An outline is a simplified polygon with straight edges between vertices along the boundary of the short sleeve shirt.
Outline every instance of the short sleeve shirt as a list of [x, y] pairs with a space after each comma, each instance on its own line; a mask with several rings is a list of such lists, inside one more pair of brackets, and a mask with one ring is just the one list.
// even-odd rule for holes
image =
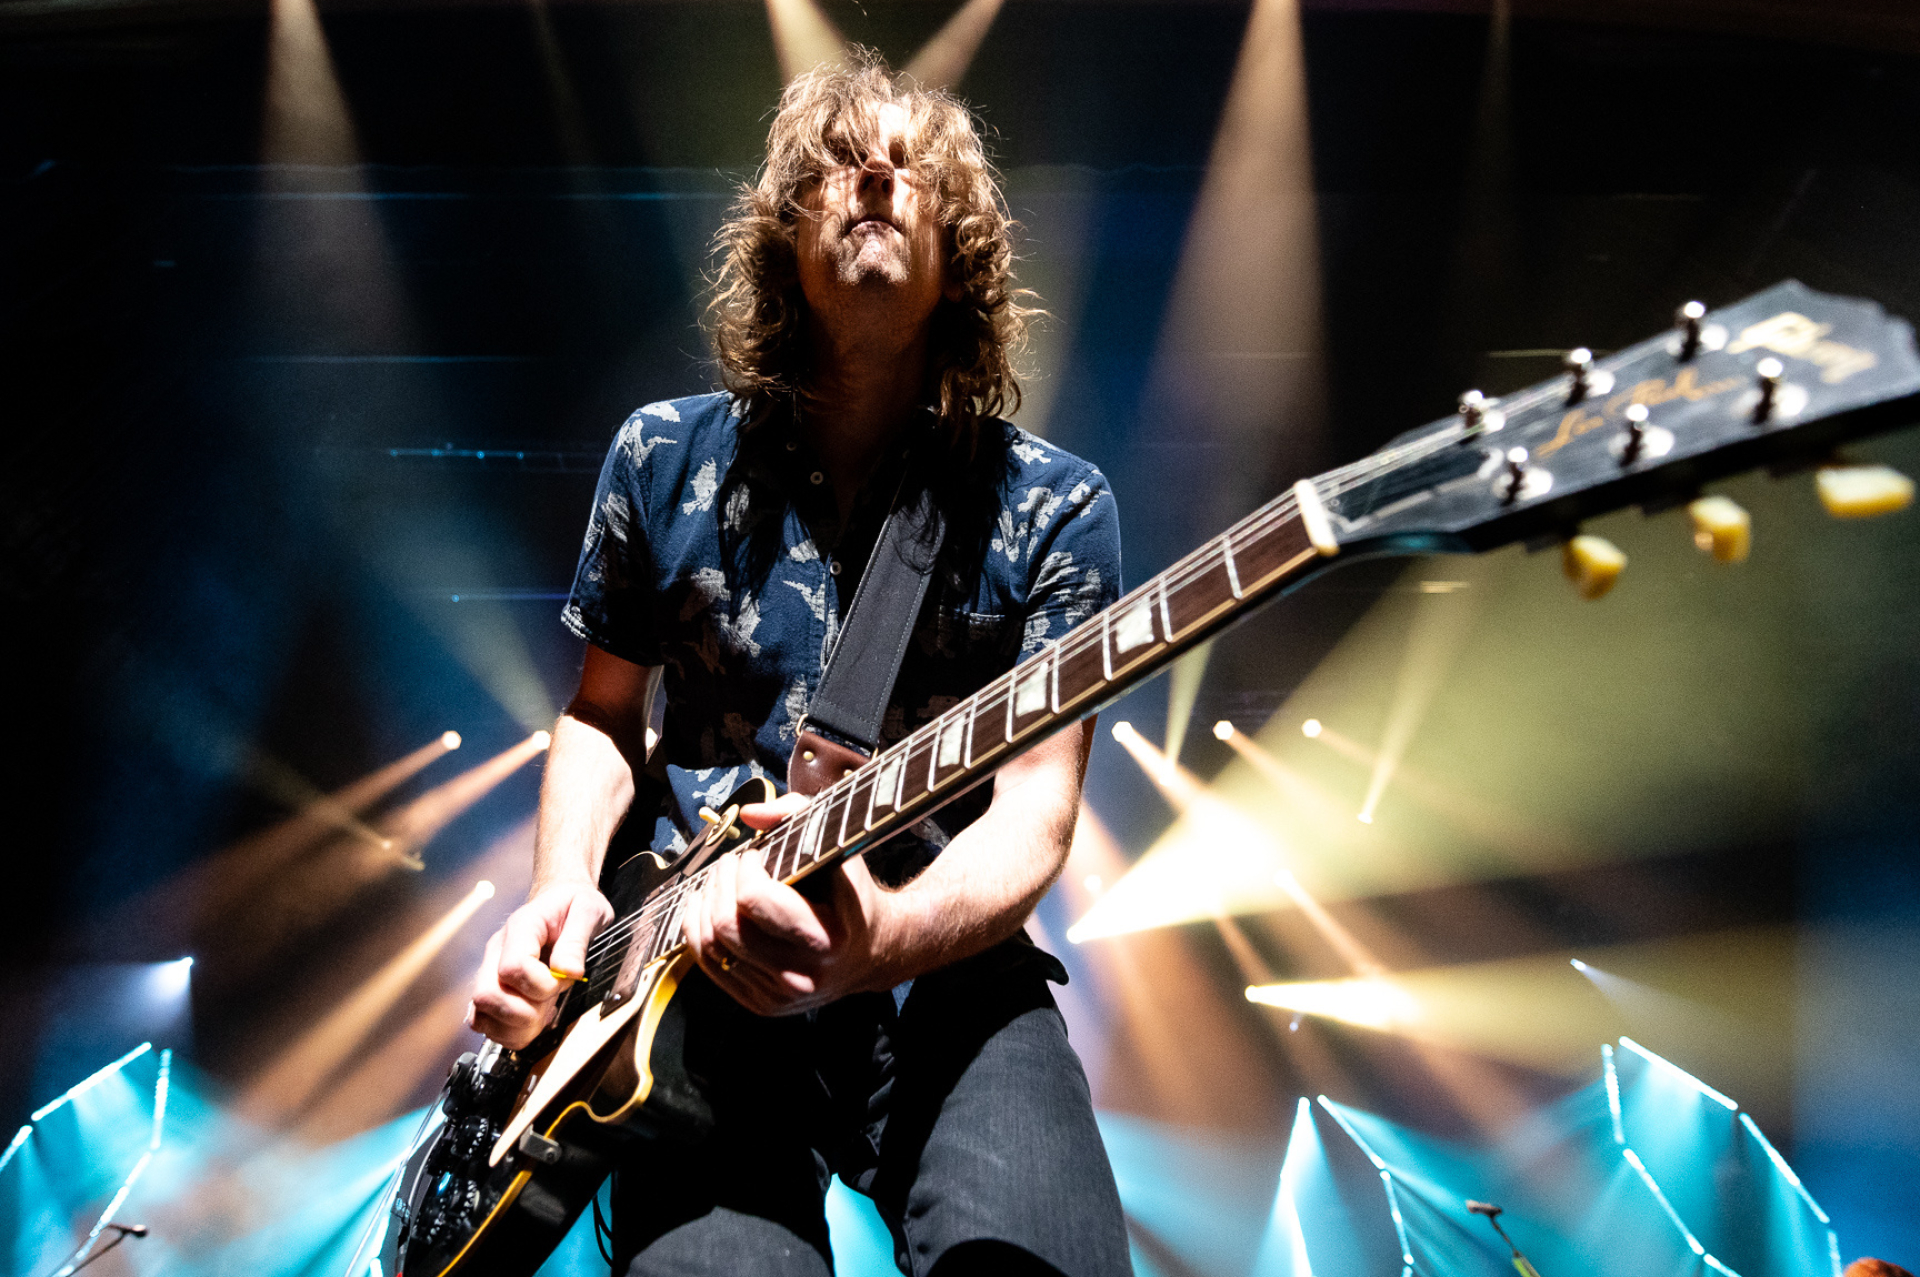
[[[605, 461], [564, 621], [575, 634], [623, 660], [663, 668], [664, 726], [656, 751], [673, 798], [657, 821], [651, 844], [662, 852], [682, 849], [702, 806], [719, 806], [735, 788], [758, 775], [783, 786], [788, 759], [857, 580], [844, 558], [818, 545], [825, 478], [794, 431], [769, 446], [782, 478], [777, 509], [749, 508], [749, 488], [728, 481], [741, 449], [740, 419], [729, 395], [713, 394], [646, 405], [623, 423]], [[1086, 462], [1001, 420], [984, 422], [981, 446], [1005, 457], [992, 500], [979, 503], [986, 526], [948, 534], [974, 537], [984, 559], [975, 581], [933, 580], [917, 623], [883, 725], [881, 745], [893, 744], [1120, 596], [1119, 524], [1112, 494], [1101, 472]], [[986, 806], [984, 786], [894, 842], [927, 858]], [[752, 519], [774, 552], [750, 571], [729, 548], [728, 530], [739, 532]]]

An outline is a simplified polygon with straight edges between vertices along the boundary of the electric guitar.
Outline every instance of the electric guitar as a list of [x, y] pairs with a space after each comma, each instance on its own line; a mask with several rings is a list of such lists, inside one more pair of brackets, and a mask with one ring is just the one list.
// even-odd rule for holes
[[1789, 280], [1721, 311], [1682, 306], [1674, 329], [1601, 359], [1572, 351], [1564, 373], [1500, 401], [1469, 391], [1454, 414], [1399, 437], [1377, 454], [1297, 485], [871, 760], [808, 736], [797, 745], [792, 785], [815, 796], [803, 815], [755, 836], [732, 823], [737, 805], [774, 796], [764, 780], [742, 791], [672, 867], [643, 855], [614, 884], [617, 917], [592, 944], [585, 979], [566, 993], [553, 1028], [518, 1053], [493, 1045], [456, 1063], [430, 1133], [402, 1170], [379, 1257], [382, 1272], [402, 1277], [524, 1277], [540, 1267], [633, 1141], [658, 1140], [665, 1160], [676, 1140], [697, 1139], [712, 1117], [686, 1059], [686, 1020], [676, 994], [693, 969], [680, 940], [681, 904], [699, 892], [712, 859], [735, 846], [761, 859], [772, 876], [792, 884], [921, 820], [1030, 746], [1110, 702], [1207, 637], [1327, 568], [1362, 556], [1481, 552], [1512, 542], [1562, 546], [1566, 572], [1590, 598], [1607, 591], [1625, 560], [1609, 543], [1577, 533], [1582, 519], [1637, 503], [1649, 512], [1688, 503], [1700, 544], [1723, 560], [1746, 557], [1747, 517], [1725, 497], [1699, 497], [1704, 482], [1749, 469], [1817, 467], [1822, 499], [1837, 516], [1883, 513], [1911, 502], [1913, 483], [1887, 468], [1834, 463], [1836, 444], [1920, 420], [1920, 367], [1910, 326], [1869, 302], [1824, 295]]

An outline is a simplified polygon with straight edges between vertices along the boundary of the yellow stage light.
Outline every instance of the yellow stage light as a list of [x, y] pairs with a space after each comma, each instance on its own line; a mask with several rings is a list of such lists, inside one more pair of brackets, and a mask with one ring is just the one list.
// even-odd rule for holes
[[824, 65], [842, 61], [846, 51], [845, 41], [815, 0], [766, 0], [766, 6], [783, 78], [788, 80]]
[[930, 88], [948, 88], [958, 83], [965, 73], [1005, 0], [968, 0], [906, 65], [903, 74]]
[[1379, 978], [1356, 979], [1289, 983], [1247, 987], [1246, 996], [1249, 1001], [1340, 1021], [1375, 1030], [1394, 1031], [1410, 1028], [1422, 1022], [1422, 1008], [1413, 996], [1390, 980]]
[[1304, 736], [1310, 739], [1318, 739], [1323, 733], [1323, 724], [1316, 718], [1309, 718], [1302, 723], [1301, 730]]
[[548, 747], [551, 735], [544, 730], [535, 732], [516, 745], [423, 794], [382, 822], [388, 836], [386, 846], [406, 851], [408, 867], [420, 868], [410, 854], [427, 845], [445, 826], [476, 803], [509, 775]]
[[257, 1120], [278, 1120], [300, 1111], [326, 1081], [354, 1052], [432, 960], [493, 893], [491, 882], [482, 881], [467, 892], [463, 898], [273, 1061], [248, 1089], [243, 1101], [243, 1111]]

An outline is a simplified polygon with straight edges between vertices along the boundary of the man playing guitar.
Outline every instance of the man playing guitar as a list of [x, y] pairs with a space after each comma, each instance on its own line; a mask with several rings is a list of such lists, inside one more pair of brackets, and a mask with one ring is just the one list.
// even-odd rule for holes
[[[722, 229], [713, 332], [727, 392], [646, 406], [622, 427], [604, 467], [566, 621], [588, 644], [578, 692], [556, 724], [541, 795], [531, 896], [490, 940], [473, 996], [472, 1027], [512, 1048], [534, 1039], [613, 911], [597, 884], [622, 821], [664, 855], [684, 848], [701, 815], [750, 776], [784, 777], [807, 706], [895, 494], [924, 486], [948, 529], [890, 704], [883, 743], [897, 740], [1120, 595], [1114, 500], [1098, 470], [993, 415], [1019, 402], [1009, 360], [1027, 315], [1012, 284], [1009, 219], [970, 115], [948, 95], [903, 87], [875, 58], [801, 77], [784, 92], [763, 170]], [[840, 862], [806, 895], [732, 854], [686, 917], [685, 940], [710, 986], [693, 982], [688, 1049], [710, 1091], [717, 1127], [701, 1146], [623, 1166], [614, 1179], [615, 1271], [636, 1274], [825, 1274], [832, 1270], [822, 1203], [830, 1174], [872, 1198], [890, 1230], [903, 1273], [1129, 1273], [1125, 1225], [1081, 1070], [1047, 986], [1065, 972], [1020, 930], [1067, 857], [1093, 725], [1090, 718], [1005, 764], [990, 783], [864, 858]], [[768, 829], [807, 804], [794, 794], [740, 811], [744, 824]], [[656, 693], [666, 695], [662, 736], [650, 760], [643, 740]], [[647, 792], [665, 792], [659, 811], [630, 809]]]

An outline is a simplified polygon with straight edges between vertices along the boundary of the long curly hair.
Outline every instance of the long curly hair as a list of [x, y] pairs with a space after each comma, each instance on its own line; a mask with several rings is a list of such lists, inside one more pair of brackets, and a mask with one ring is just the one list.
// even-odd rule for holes
[[949, 278], [960, 290], [957, 302], [942, 298], [931, 321], [927, 396], [950, 444], [971, 457], [983, 419], [1017, 411], [1021, 395], [1012, 360], [1025, 344], [1032, 295], [1013, 284], [1012, 222], [970, 111], [950, 93], [905, 84], [875, 52], [856, 48], [847, 63], [802, 74], [786, 87], [770, 130], [767, 158], [754, 183], [743, 185], [714, 242], [715, 269], [709, 319], [723, 384], [741, 406], [748, 432], [794, 403], [806, 385], [806, 303], [799, 284], [795, 248], [804, 190], [829, 170], [873, 152], [880, 107], [896, 103], [907, 110], [912, 167], [926, 176], [947, 241]]

